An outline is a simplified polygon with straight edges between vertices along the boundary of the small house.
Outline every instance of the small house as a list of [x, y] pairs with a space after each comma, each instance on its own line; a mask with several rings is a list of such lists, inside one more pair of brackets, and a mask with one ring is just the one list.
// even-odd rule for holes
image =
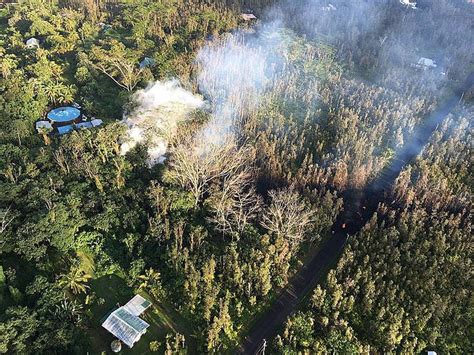
[[112, 312], [105, 320], [102, 324], [103, 327], [130, 348], [132, 348], [135, 343], [139, 341], [142, 335], [146, 333], [146, 329], [150, 326], [148, 323], [139, 318], [142, 313], [151, 306], [151, 302], [136, 294], [125, 306], [120, 307]]
[[82, 112], [79, 104], [75, 103], [70, 106], [67, 106], [56, 108], [48, 112], [45, 120], [40, 120], [35, 123], [36, 130], [40, 133], [45, 130], [49, 130], [51, 133], [56, 132], [60, 135], [63, 135], [71, 132], [75, 129], [79, 130], [84, 129], [88, 129], [100, 126], [103, 124], [103, 120], [94, 118], [90, 121]]
[[100, 119], [93, 119], [89, 122], [92, 124], [92, 127], [97, 127], [103, 124], [103, 121]]
[[48, 121], [40, 120], [42, 121], [38, 121], [35, 123], [35, 127], [39, 134], [42, 131], [47, 130], [51, 130], [53, 129], [52, 124]]
[[412, 9], [416, 9], [417, 7], [416, 8], [417, 4], [415, 0], [415, 2], [411, 2], [410, 0], [400, 0], [400, 3], [408, 7], [411, 7]]
[[242, 19], [247, 22], [253, 21], [257, 20], [257, 18], [254, 14], [250, 13], [242, 13], [241, 16]]
[[434, 60], [428, 58], [422, 57], [418, 60], [417, 65], [418, 67], [424, 70], [432, 69], [437, 67], [437, 65]]
[[39, 48], [40, 44], [39, 40], [33, 37], [31, 38], [29, 38], [25, 43], [27, 48], [32, 49]]

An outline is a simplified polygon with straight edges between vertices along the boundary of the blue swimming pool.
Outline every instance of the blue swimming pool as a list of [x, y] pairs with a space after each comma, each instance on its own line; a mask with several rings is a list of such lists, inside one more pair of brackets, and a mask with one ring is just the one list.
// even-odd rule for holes
[[51, 110], [47, 115], [48, 119], [55, 122], [68, 122], [72, 121], [76, 119], [80, 116], [81, 113], [79, 109], [73, 107], [67, 106], [65, 107], [61, 107]]

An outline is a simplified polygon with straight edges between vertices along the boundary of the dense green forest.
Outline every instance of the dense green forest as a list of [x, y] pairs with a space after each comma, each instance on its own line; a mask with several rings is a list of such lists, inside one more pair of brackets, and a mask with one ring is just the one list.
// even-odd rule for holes
[[[128, 353], [234, 353], [251, 327], [300, 268], [332, 235], [333, 225], [344, 207], [344, 193], [364, 188], [383, 171], [432, 111], [458, 88], [473, 68], [474, 36], [474, 6], [460, 0], [420, 1], [416, 12], [396, 1], [331, 1], [293, 1], [120, 0], [26, 0], [0, 5], [0, 353], [109, 353], [113, 336], [100, 326], [108, 313], [139, 293], [154, 304], [143, 316], [151, 327]], [[471, 210], [473, 187], [472, 155], [474, 91], [469, 90], [439, 126], [415, 162], [405, 166], [373, 216], [360, 232], [351, 236], [339, 261], [296, 313], [286, 320], [275, 339], [268, 339], [270, 353], [418, 353], [429, 348], [445, 353], [467, 353], [472, 349], [473, 323]], [[66, 136], [34, 127], [52, 108], [79, 103], [85, 115], [105, 121], [100, 128], [75, 130]], [[194, 102], [191, 109], [181, 102], [168, 105], [147, 101], [154, 89]], [[124, 144], [148, 123], [145, 139], [124, 152]], [[424, 68], [417, 63], [420, 57], [436, 58], [437, 68]], [[249, 21], [240, 15], [253, 10], [259, 19]], [[145, 105], [159, 105], [144, 117]], [[150, 155], [159, 147], [159, 164]], [[156, 129], [164, 120], [169, 127]]]

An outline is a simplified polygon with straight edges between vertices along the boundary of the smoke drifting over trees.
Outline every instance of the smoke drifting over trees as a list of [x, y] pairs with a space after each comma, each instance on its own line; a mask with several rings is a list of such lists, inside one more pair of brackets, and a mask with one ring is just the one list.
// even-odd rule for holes
[[[247, 0], [105, 0], [30, 0], [0, 7], [0, 353], [100, 353], [109, 349], [111, 339], [101, 327], [101, 318], [136, 292], [147, 296], [153, 305], [145, 314], [151, 325], [134, 349], [138, 353], [234, 353], [259, 315], [265, 311], [306, 261], [328, 245], [343, 226], [334, 222], [351, 207], [349, 196], [358, 195], [390, 166], [404, 167], [392, 188], [381, 194], [377, 212], [361, 232], [350, 238], [341, 258], [297, 313], [287, 319], [276, 339], [267, 338], [268, 349], [276, 353], [410, 353], [433, 349], [445, 353], [472, 352], [472, 225], [471, 218], [473, 187], [472, 158], [473, 121], [472, 90], [453, 102], [451, 93], [472, 69], [474, 5], [461, 0], [419, 0], [415, 10], [395, 0]], [[51, 134], [44, 140], [34, 126], [53, 106], [80, 103], [85, 116], [103, 119], [101, 128], [76, 130], [67, 135]], [[439, 125], [427, 143], [414, 140], [427, 120]], [[404, 148], [424, 148], [414, 162], [393, 161]], [[456, 106], [449, 115], [430, 115], [448, 97]], [[34, 36], [40, 48], [28, 48], [25, 42]], [[258, 19], [240, 15], [253, 11]]]
[[169, 142], [176, 133], [179, 124], [188, 119], [191, 112], [203, 107], [204, 103], [201, 98], [180, 87], [179, 83], [176, 81], [158, 82], [151, 84], [146, 88], [138, 91], [132, 97], [132, 108], [131, 112], [125, 115], [124, 123], [129, 127], [121, 147], [121, 153], [125, 154], [132, 149], [139, 143], [146, 144], [148, 150], [149, 164], [151, 166], [155, 164], [164, 162]]

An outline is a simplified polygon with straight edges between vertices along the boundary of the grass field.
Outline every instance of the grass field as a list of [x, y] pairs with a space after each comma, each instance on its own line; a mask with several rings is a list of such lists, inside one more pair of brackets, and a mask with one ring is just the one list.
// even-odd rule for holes
[[[135, 294], [131, 288], [127, 286], [123, 278], [115, 274], [110, 274], [94, 279], [90, 282], [91, 290], [100, 298], [104, 300], [104, 304], [96, 304], [92, 307], [93, 317], [93, 326], [89, 329], [88, 334], [90, 341], [90, 352], [95, 354], [103, 352], [111, 353], [110, 348], [110, 344], [115, 338], [103, 328], [101, 324], [111, 311], [115, 310], [119, 305], [123, 305], [131, 299]], [[185, 335], [187, 344], [190, 349], [195, 346], [192, 337], [190, 329], [185, 320], [170, 306], [157, 301], [145, 292], [140, 292], [141, 295], [152, 302], [153, 306], [150, 308], [141, 316], [150, 326], [147, 331], [131, 350], [125, 344], [122, 348], [121, 354], [142, 354], [150, 352], [149, 344], [153, 341], [158, 341], [164, 344], [164, 340], [167, 334], [173, 334], [177, 332]]]

